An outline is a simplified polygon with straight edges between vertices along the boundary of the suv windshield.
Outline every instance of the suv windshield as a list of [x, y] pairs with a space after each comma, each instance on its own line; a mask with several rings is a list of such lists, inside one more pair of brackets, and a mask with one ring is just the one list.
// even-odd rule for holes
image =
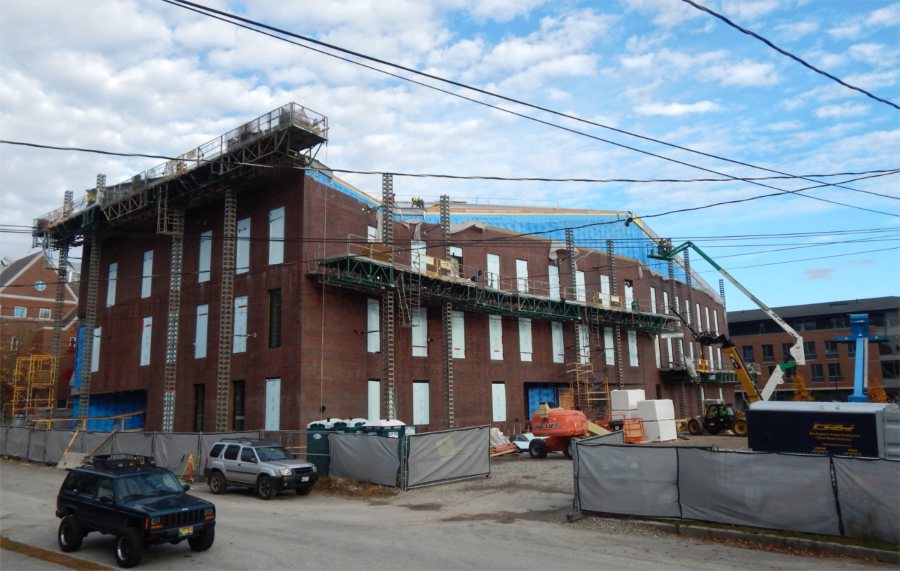
[[282, 446], [271, 446], [267, 447], [263, 447], [255, 448], [260, 461], [273, 461], [277, 460], [294, 459]]
[[166, 495], [183, 493], [183, 488], [175, 475], [169, 472], [155, 472], [138, 474], [116, 479], [115, 484], [117, 497], [121, 499], [132, 497]]

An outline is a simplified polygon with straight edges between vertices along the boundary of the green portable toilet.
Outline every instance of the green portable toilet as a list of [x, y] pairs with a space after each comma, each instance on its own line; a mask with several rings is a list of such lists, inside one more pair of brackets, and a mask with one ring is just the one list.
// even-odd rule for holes
[[307, 460], [315, 466], [320, 477], [329, 475], [330, 457], [330, 449], [328, 441], [328, 435], [334, 431], [334, 422], [330, 419], [326, 419], [312, 422], [307, 425]]

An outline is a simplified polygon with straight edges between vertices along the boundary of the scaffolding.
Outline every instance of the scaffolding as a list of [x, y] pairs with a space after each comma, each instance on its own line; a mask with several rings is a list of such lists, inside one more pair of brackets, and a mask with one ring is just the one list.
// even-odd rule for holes
[[50, 418], [56, 405], [56, 389], [58, 366], [57, 358], [52, 355], [29, 355], [17, 357], [13, 382], [13, 394], [11, 412], [14, 419], [24, 419], [27, 424], [40, 419]]

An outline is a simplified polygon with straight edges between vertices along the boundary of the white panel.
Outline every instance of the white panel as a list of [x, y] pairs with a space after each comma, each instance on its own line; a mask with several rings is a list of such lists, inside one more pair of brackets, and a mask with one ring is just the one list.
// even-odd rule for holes
[[602, 298], [602, 304], [605, 308], [609, 306], [609, 300], [608, 296], [611, 292], [610, 287], [610, 279], [608, 275], [600, 275], [600, 292], [608, 295]]
[[234, 299], [234, 316], [233, 339], [233, 353], [239, 353], [246, 352], [247, 342], [247, 336], [248, 296], [239, 296]]
[[653, 313], [657, 313], [657, 309], [656, 288], [651, 286], [650, 291], [650, 311]]
[[367, 225], [367, 242], [378, 242], [378, 235], [377, 228], [373, 226]]
[[281, 378], [266, 378], [265, 405], [265, 430], [270, 431], [276, 431], [280, 430], [280, 410], [281, 382]]
[[380, 408], [381, 386], [380, 381], [374, 380], [369, 380], [367, 388], [367, 419], [374, 420], [380, 419]]
[[412, 240], [410, 248], [411, 262], [412, 270], [423, 274], [426, 270], [426, 264], [425, 260], [426, 252], [426, 242], [418, 240]]
[[551, 322], [551, 339], [553, 358], [554, 363], [565, 363], [563, 328], [562, 322], [555, 322]]
[[461, 247], [455, 246], [450, 246], [449, 249], [449, 255], [452, 257], [458, 258], [462, 258], [463, 256], [463, 250]]
[[717, 347], [716, 349], [717, 357], [718, 369], [722, 370], [722, 353], [721, 348]]
[[199, 253], [198, 280], [199, 284], [210, 280], [210, 275], [212, 248], [212, 239], [213, 241], [212, 231], [207, 231], [200, 234]]
[[548, 265], [549, 295], [550, 299], [557, 300], [561, 300], [560, 290], [559, 267], [555, 265]]
[[107, 282], [107, 293], [106, 306], [109, 307], [115, 305], [116, 298], [117, 274], [118, 262], [109, 263]]
[[208, 320], [209, 307], [206, 303], [197, 306], [196, 315], [195, 340], [194, 344], [195, 352], [195, 358], [205, 358], [207, 354]]
[[530, 319], [524, 318], [519, 318], [519, 334], [520, 356], [521, 361], [526, 362], [532, 362], [532, 323]]
[[633, 284], [626, 282], [624, 284], [624, 302], [626, 310], [632, 310], [634, 305], [634, 291]]
[[675, 363], [672, 338], [666, 338], [667, 348], [667, 357], [669, 364], [674, 364]]
[[507, 420], [506, 411], [507, 407], [506, 402], [506, 388], [505, 383], [499, 382], [494, 382], [492, 385], [492, 422], [504, 422]]
[[142, 273], [141, 294], [141, 298], [146, 298], [151, 295], [152, 287], [153, 265], [153, 250], [145, 251], [143, 255]]
[[285, 207], [279, 207], [268, 212], [269, 236], [269, 257], [268, 262], [271, 266], [283, 263], [284, 259], [285, 218]]
[[417, 357], [428, 357], [427, 332], [427, 309], [424, 307], [414, 307], [412, 310], [412, 320], [413, 322], [411, 331], [412, 337], [412, 356]]
[[429, 382], [413, 382], [413, 425], [425, 425], [429, 424]]
[[516, 259], [517, 292], [524, 293], [529, 292], [528, 277], [528, 271], [527, 260]]
[[651, 400], [639, 400], [637, 403], [638, 416], [642, 418], [646, 421], [652, 421], [671, 420], [675, 419], [674, 404], [672, 400], [668, 399], [661, 399]]
[[586, 302], [586, 295], [585, 274], [583, 271], [577, 270], [576, 273], [576, 301], [582, 302]]
[[150, 358], [152, 334], [152, 327], [153, 317], [144, 317], [143, 319], [141, 339], [140, 366], [146, 366], [150, 364]]
[[[720, 330], [719, 328], [718, 313], [714, 308], [713, 313], [715, 330], [716, 334], [719, 334]], [[721, 348], [716, 347], [717, 361], [717, 368], [720, 369], [722, 368], [721, 355]]]
[[370, 353], [375, 353], [380, 351], [380, 300], [373, 298], [367, 298], [367, 322], [366, 329], [367, 351]]
[[688, 346], [688, 351], [690, 359], [694, 359], [695, 358], [694, 349], [694, 343], [689, 341]]
[[459, 311], [453, 311], [451, 320], [452, 332], [452, 358], [465, 359], [465, 322], [464, 313]]
[[605, 361], [607, 365], [615, 365], [614, 339], [614, 335], [613, 328], [609, 327], [604, 327], [604, 347]]
[[629, 362], [630, 366], [637, 367], [639, 364], [637, 339], [636, 332], [630, 329], [627, 333], [629, 353]]
[[664, 291], [663, 292], [663, 303], [664, 307], [663, 309], [663, 313], [667, 315], [670, 314], [669, 296], [668, 292]]
[[490, 356], [491, 360], [503, 360], [502, 326], [502, 320], [501, 316], [495, 315], [489, 315], [489, 328]]
[[102, 327], [95, 327], [93, 334], [93, 340], [91, 360], [91, 372], [98, 372], [100, 365], [100, 349], [102, 334]]
[[251, 221], [249, 217], [237, 221], [236, 239], [236, 256], [235, 261], [236, 273], [245, 273], [249, 271], [250, 255]]
[[702, 328], [701, 313], [701, 308], [700, 304], [695, 304], [696, 312], [696, 320], [695, 322], [697, 330]]
[[493, 254], [487, 254], [487, 287], [497, 289], [499, 289], [500, 283], [500, 260], [499, 255]]
[[712, 331], [710, 321], [710, 314], [709, 309], [708, 307], [704, 307], [704, 313], [706, 329], [708, 331]]
[[590, 348], [589, 345], [588, 329], [581, 324], [576, 324], [576, 334], [578, 335], [580, 342], [580, 363], [585, 364], [589, 363]]
[[654, 342], [655, 364], [657, 369], [661, 368], [661, 356], [660, 339], [660, 335], [654, 335]]

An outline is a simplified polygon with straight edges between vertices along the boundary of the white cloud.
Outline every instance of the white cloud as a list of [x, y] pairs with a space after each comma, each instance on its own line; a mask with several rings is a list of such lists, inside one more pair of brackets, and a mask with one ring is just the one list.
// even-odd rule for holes
[[884, 8], [879, 9], [871, 13], [866, 20], [866, 25], [883, 26], [895, 26], [900, 25], [900, 4], [892, 3], [892, 4]]
[[790, 40], [798, 39], [814, 32], [818, 31], [820, 25], [816, 22], [810, 21], [797, 21], [778, 25], [776, 28], [784, 37]]
[[831, 279], [834, 273], [834, 268], [818, 267], [814, 268], [808, 268], [804, 270], [804, 279], [814, 281], [827, 280]]
[[815, 109], [814, 113], [819, 118], [839, 118], [858, 116], [868, 113], [868, 106], [863, 104], [846, 103], [844, 104], [823, 106]]
[[633, 9], [642, 12], [655, 14], [653, 21], [654, 24], [667, 28], [676, 26], [684, 22], [707, 15], [683, 2], [674, 2], [667, 0], [627, 0], [627, 4]]
[[747, 86], [751, 87], [758, 86], [771, 86], [780, 82], [774, 64], [756, 62], [748, 60], [738, 62], [711, 66], [700, 73], [709, 78], [720, 82], [725, 85]]
[[857, 23], [850, 23], [830, 28], [827, 30], [828, 34], [839, 39], [848, 39], [852, 40], [858, 38], [861, 34], [863, 30], [862, 26]]
[[639, 105], [635, 109], [638, 114], [650, 116], [679, 116], [691, 114], [706, 113], [718, 111], [722, 110], [722, 107], [715, 103], [710, 101], [701, 101], [689, 104], [677, 103], [647, 103]]
[[723, 6], [723, 11], [726, 16], [749, 21], [754, 20], [779, 8], [779, 3], [775, 0], [727, 0]]

